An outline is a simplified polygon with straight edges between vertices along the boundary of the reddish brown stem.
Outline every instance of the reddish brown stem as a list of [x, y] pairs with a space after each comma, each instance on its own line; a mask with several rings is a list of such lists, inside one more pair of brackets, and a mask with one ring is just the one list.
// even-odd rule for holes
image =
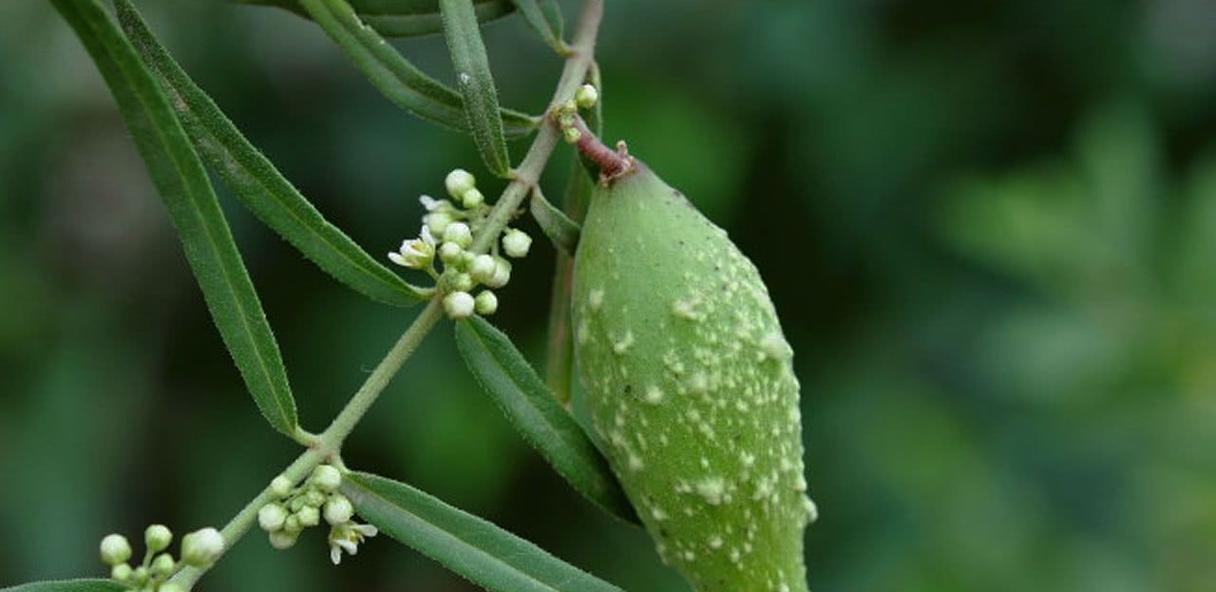
[[574, 113], [571, 126], [580, 133], [576, 146], [578, 150], [599, 168], [601, 175], [600, 179], [601, 183], [607, 183], [631, 171], [635, 165], [634, 160], [628, 153], [627, 147], [624, 141], [618, 142], [616, 150], [605, 145], [589, 128], [581, 116]]

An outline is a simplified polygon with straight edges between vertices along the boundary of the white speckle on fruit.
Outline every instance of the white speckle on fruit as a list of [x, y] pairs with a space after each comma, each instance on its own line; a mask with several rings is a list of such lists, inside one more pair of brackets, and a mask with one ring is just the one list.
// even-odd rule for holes
[[722, 503], [725, 490], [725, 483], [723, 479], [719, 477], [709, 477], [701, 481], [696, 484], [696, 493], [706, 500], [705, 501], [711, 505], [718, 505]]
[[627, 330], [621, 338], [613, 343], [613, 350], [617, 355], [621, 355], [625, 354], [634, 342], [634, 337], [632, 331]]
[[662, 402], [665, 396], [663, 391], [658, 386], [650, 385], [645, 391], [643, 400], [649, 404], [656, 405]]

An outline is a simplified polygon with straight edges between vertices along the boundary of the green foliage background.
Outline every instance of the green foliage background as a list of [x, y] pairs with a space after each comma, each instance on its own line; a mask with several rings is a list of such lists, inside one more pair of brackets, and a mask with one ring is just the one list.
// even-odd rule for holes
[[[728, 230], [766, 277], [794, 348], [803, 390], [811, 490], [822, 511], [807, 540], [812, 585], [817, 591], [880, 590], [1201, 591], [1216, 576], [1216, 162], [1216, 7], [1202, 0], [969, 2], [614, 0], [609, 5], [600, 48], [608, 138], [628, 138], [632, 150]], [[106, 89], [69, 29], [44, 2], [0, 4], [0, 550], [0, 583], [102, 573], [95, 544], [108, 531], [135, 533], [154, 520], [185, 530], [223, 522], [294, 456], [294, 445], [264, 426], [214, 332], [163, 211]], [[448, 168], [471, 167], [493, 191], [469, 140], [408, 117], [381, 98], [314, 26], [285, 12], [213, 2], [142, 1], [154, 26], [194, 76], [320, 209], [372, 252], [386, 251], [418, 228], [418, 193], [439, 194]], [[349, 443], [348, 462], [402, 479], [488, 518], [626, 589], [679, 591], [684, 585], [658, 563], [645, 534], [605, 518], [565, 486], [523, 443], [469, 377], [446, 329], [429, 339]], [[332, 282], [221, 194], [282, 348], [306, 427], [319, 428], [334, 414], [414, 313], [371, 304]], [[279, 553], [250, 536], [202, 582], [213, 590], [470, 590], [469, 586], [401, 546], [379, 540], [336, 570], [328, 565], [322, 534], [310, 533], [292, 553]], [[561, 64], [516, 16], [486, 28], [503, 104], [537, 112], [547, 99]], [[539, 248], [504, 292], [497, 321], [540, 361], [552, 252]], [[420, 65], [451, 80], [439, 36], [400, 43]], [[556, 196], [567, 167], [556, 164], [544, 184]]]

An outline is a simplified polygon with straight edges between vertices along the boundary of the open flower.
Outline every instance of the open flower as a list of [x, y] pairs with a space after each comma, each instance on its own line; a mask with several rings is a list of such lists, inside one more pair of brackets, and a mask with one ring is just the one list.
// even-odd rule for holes
[[374, 526], [366, 524], [360, 524], [349, 522], [332, 527], [329, 535], [330, 553], [330, 558], [335, 565], [340, 564], [343, 551], [352, 556], [357, 555], [358, 547], [366, 538], [375, 537], [378, 533], [378, 529]]
[[423, 226], [420, 233], [420, 238], [403, 241], [399, 251], [388, 253], [389, 259], [399, 265], [413, 269], [422, 269], [431, 265], [435, 254], [436, 241], [428, 226]]

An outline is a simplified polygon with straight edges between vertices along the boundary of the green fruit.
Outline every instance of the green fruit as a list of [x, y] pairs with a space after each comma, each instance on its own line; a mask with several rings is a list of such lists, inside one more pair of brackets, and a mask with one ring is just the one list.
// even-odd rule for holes
[[792, 350], [785, 339], [768, 292], [755, 267], [718, 228], [645, 166], [637, 162], [634, 169], [595, 189], [576, 254], [573, 302], [576, 359], [593, 430], [664, 560], [681, 571], [699, 592], [794, 592], [807, 590], [802, 541], [806, 524], [815, 516], [803, 472], [799, 386], [792, 369]]

